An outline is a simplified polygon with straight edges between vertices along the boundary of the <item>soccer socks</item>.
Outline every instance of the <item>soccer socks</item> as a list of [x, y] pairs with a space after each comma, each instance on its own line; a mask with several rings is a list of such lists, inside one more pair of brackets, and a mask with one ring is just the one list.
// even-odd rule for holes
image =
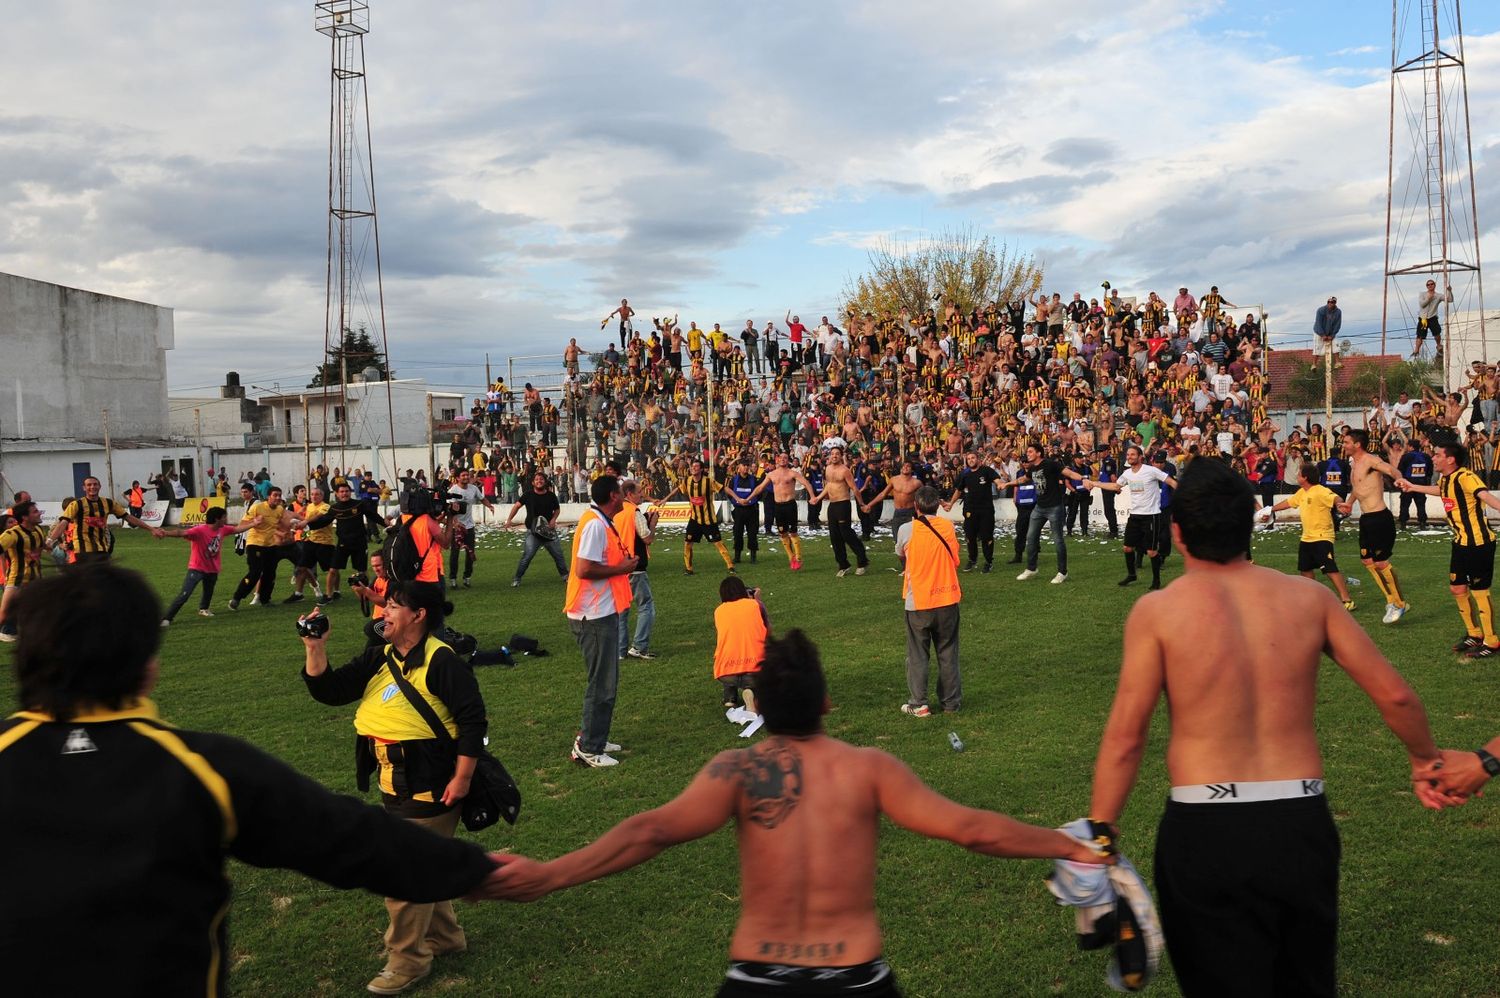
[[780, 536], [783, 543], [784, 551], [790, 563], [797, 561], [797, 555], [794, 544], [794, 536], [782, 530]]
[[1404, 609], [1407, 605], [1401, 593], [1395, 570], [1393, 565], [1388, 564], [1381, 572], [1385, 581], [1385, 590], [1389, 597], [1389, 602]]
[[693, 564], [692, 543], [685, 543], [683, 557], [685, 571], [689, 572], [693, 572]]
[[1477, 607], [1479, 621], [1485, 645], [1492, 648], [1500, 647], [1500, 636], [1497, 636], [1494, 625], [1494, 613], [1489, 590], [1472, 590], [1471, 594]]
[[1154, 586], [1160, 586], [1160, 572], [1165, 558], [1159, 554], [1150, 558], [1150, 562], [1151, 566]]
[[[1461, 594], [1455, 594], [1454, 598], [1465, 626], [1467, 635], [1472, 638], [1480, 638], [1482, 633], [1475, 620], [1474, 612], [1470, 600], [1470, 593], [1466, 592]], [[1486, 602], [1488, 602], [1488, 593], [1486, 593]]]
[[734, 566], [733, 560], [725, 544], [721, 541], [715, 542], [715, 547], [723, 560], [727, 568], [732, 571]]
[[1382, 594], [1384, 600], [1387, 604], [1391, 604], [1393, 600], [1383, 573], [1383, 572], [1372, 564], [1366, 566], [1376, 585]]
[[1125, 551], [1124, 556], [1127, 568], [1127, 576], [1133, 578], [1136, 576], [1136, 564], [1134, 551]]

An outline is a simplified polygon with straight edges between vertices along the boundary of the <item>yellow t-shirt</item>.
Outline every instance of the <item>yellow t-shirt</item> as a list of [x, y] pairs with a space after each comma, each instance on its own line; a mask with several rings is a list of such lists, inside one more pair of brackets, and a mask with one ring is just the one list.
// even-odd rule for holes
[[1333, 541], [1335, 536], [1331, 509], [1339, 501], [1337, 495], [1323, 485], [1314, 485], [1309, 488], [1303, 488], [1285, 500], [1289, 506], [1301, 510], [1302, 542]]
[[[307, 530], [305, 539], [313, 544], [324, 545], [335, 545], [335, 525], [331, 522], [323, 527]], [[302, 516], [303, 520], [313, 520], [328, 513], [330, 509], [329, 503], [308, 503]]]
[[704, 332], [694, 327], [688, 331], [688, 346], [690, 351], [695, 353], [701, 351]]
[[265, 501], [257, 501], [251, 505], [244, 515], [248, 518], [262, 517], [262, 523], [246, 532], [246, 544], [264, 547], [276, 546], [278, 529], [282, 518], [288, 510], [284, 504], [273, 508]]

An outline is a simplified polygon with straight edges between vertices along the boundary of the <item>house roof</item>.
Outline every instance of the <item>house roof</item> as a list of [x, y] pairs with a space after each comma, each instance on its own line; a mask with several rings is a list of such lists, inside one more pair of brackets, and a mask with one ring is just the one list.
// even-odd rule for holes
[[[1302, 367], [1320, 362], [1323, 355], [1310, 349], [1272, 350], [1268, 356], [1267, 367], [1268, 399], [1271, 409], [1288, 407], [1285, 391], [1294, 374]], [[1384, 370], [1404, 361], [1404, 356], [1397, 354], [1359, 355], [1343, 357], [1341, 362], [1337, 362], [1334, 371], [1334, 392], [1336, 396], [1345, 390], [1360, 371], [1369, 366]]]

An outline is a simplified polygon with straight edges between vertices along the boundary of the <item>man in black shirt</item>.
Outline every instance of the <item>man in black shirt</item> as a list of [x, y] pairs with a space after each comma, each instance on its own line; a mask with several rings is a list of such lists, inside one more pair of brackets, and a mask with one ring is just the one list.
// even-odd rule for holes
[[964, 515], [964, 528], [968, 550], [968, 559], [964, 570], [969, 573], [974, 569], [981, 549], [984, 557], [983, 573], [989, 573], [992, 568], [994, 553], [995, 523], [994, 508], [995, 495], [993, 485], [1001, 476], [989, 464], [981, 464], [977, 452], [971, 450], [966, 455], [964, 468], [955, 480], [955, 491], [945, 507], [949, 509], [962, 496]]
[[[230, 855], [254, 866], [291, 868], [340, 888], [356, 888], [424, 904], [475, 893], [495, 867], [478, 845], [442, 837], [346, 796], [335, 795], [278, 760], [237, 739], [165, 725], [147, 696], [157, 680], [161, 608], [151, 587], [136, 573], [104, 563], [89, 570], [52, 575], [26, 587], [17, 607], [22, 623], [15, 658], [21, 711], [0, 723], [0, 809], [0, 876], [6, 888], [0, 911], [0, 957], [6, 961], [7, 994], [224, 994], [230, 959], [226, 917], [233, 893], [224, 868]], [[70, 946], [65, 960], [37, 959], [38, 953], [57, 952], [59, 925], [87, 944]], [[298, 987], [293, 970], [287, 989], [312, 989], [311, 976]]]
[[1054, 457], [1044, 456], [1040, 448], [1033, 444], [1026, 448], [1025, 468], [1036, 489], [1036, 502], [1029, 521], [1026, 548], [1026, 568], [1016, 578], [1021, 581], [1029, 580], [1037, 575], [1041, 527], [1048, 524], [1057, 550], [1057, 573], [1051, 581], [1055, 586], [1067, 580], [1067, 558], [1064, 525], [1066, 514], [1066, 499], [1063, 478], [1082, 482], [1084, 476], [1066, 467]]
[[[1400, 458], [1398, 468], [1403, 478], [1414, 484], [1431, 485], [1432, 463], [1430, 456], [1423, 450], [1421, 438], [1414, 438], [1410, 448]], [[1419, 529], [1427, 529], [1426, 496], [1420, 492], [1402, 491], [1400, 500], [1398, 525], [1404, 529], [1409, 523], [1411, 508], [1415, 504]]]
[[524, 508], [526, 512], [526, 531], [523, 552], [512, 581], [512, 587], [517, 587], [538, 550], [544, 547], [553, 559], [561, 577], [566, 579], [568, 572], [566, 561], [556, 534], [556, 522], [560, 514], [560, 504], [556, 494], [552, 492], [547, 478], [542, 472], [538, 472], [532, 476], [530, 489], [524, 491], [507, 518], [505, 526], [510, 526], [517, 512]]
[[379, 536], [385, 526], [370, 504], [354, 497], [352, 484], [344, 478], [335, 489], [336, 496], [327, 513], [309, 520], [305, 526], [310, 530], [319, 529], [333, 523], [335, 530], [335, 547], [333, 557], [333, 567], [326, 575], [327, 592], [318, 602], [324, 605], [339, 597], [340, 573], [349, 565], [362, 574], [368, 570], [367, 549], [370, 535]]

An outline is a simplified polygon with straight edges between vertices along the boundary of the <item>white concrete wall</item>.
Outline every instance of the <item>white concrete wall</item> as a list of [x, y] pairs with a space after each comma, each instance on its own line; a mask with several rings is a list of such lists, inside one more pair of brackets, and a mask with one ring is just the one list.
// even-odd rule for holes
[[[403, 473], [407, 468], [428, 469], [432, 465], [425, 455], [426, 447], [373, 448], [348, 446], [341, 453], [336, 444], [324, 449], [315, 444], [311, 448], [311, 465], [349, 469], [378, 469], [376, 479], [385, 479], [394, 488], [393, 466]], [[303, 448], [295, 447], [220, 450], [215, 452], [216, 467], [225, 467], [230, 478], [232, 495], [238, 495], [235, 491], [241, 473], [245, 471], [257, 472], [264, 466], [275, 483], [288, 487], [306, 481], [307, 469]], [[436, 449], [446, 463], [447, 449], [445, 443]]]
[[[105, 450], [100, 446], [72, 449], [28, 450], [0, 449], [0, 472], [5, 477], [0, 483], [0, 504], [8, 505], [15, 491], [26, 490], [37, 500], [57, 501], [76, 494], [73, 463], [89, 463], [89, 473], [100, 479], [106, 490], [109, 484]], [[148, 476], [160, 472], [162, 460], [195, 462], [196, 456], [191, 444], [159, 448], [117, 449], [113, 455], [114, 498], [119, 499], [133, 480], [139, 480], [144, 486]], [[205, 450], [203, 460], [208, 463], [209, 453]], [[148, 490], [148, 497], [154, 497], [154, 492]]]
[[0, 437], [37, 439], [60, 438], [102, 439], [101, 410], [108, 409], [111, 433], [117, 439], [167, 436], [167, 398], [165, 352], [175, 345], [172, 309], [0, 273], [0, 340], [8, 357], [25, 357], [25, 364], [0, 365]]
[[[467, 416], [468, 401], [453, 393], [432, 392], [425, 382], [396, 380], [390, 383], [390, 397], [388, 406], [386, 382], [352, 383], [347, 386], [349, 405], [348, 440], [350, 444], [367, 447], [374, 443], [390, 440], [393, 422], [396, 443], [401, 446], [422, 446], [427, 439], [426, 402], [429, 391], [433, 396], [434, 420], [442, 419], [443, 410], [453, 409], [459, 419]], [[445, 448], [451, 436], [439, 435], [438, 442]]]

